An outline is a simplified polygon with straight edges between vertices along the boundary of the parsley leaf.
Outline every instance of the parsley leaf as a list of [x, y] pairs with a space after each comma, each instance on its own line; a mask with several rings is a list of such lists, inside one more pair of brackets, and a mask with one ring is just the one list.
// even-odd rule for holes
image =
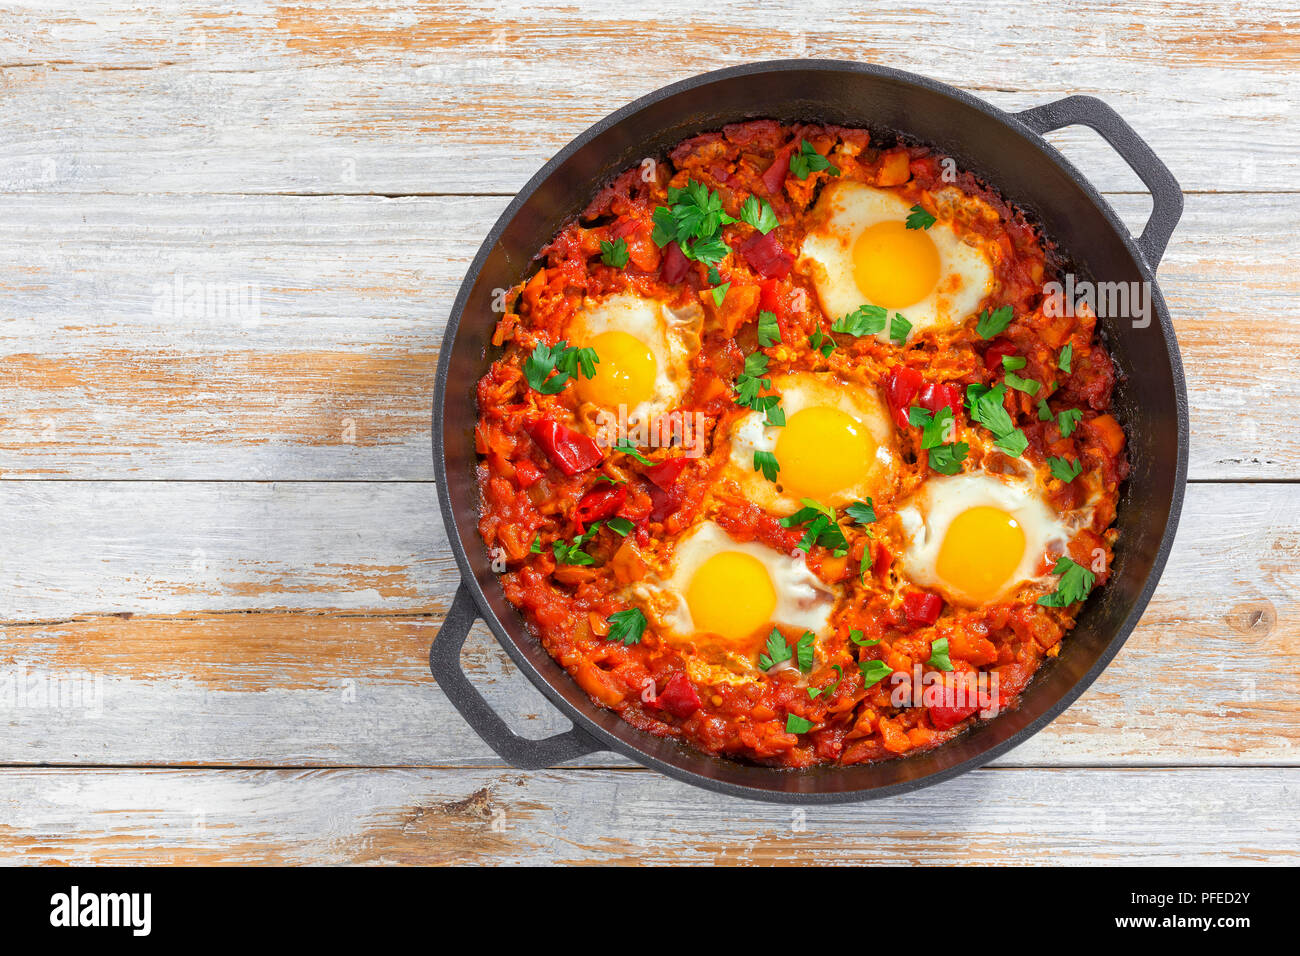
[[920, 205], [916, 204], [911, 207], [909, 216], [906, 221], [906, 228], [914, 230], [928, 230], [937, 221], [935, 217], [928, 212]]
[[1046, 399], [1040, 399], [1037, 405], [1038, 417], [1039, 421], [1050, 421], [1052, 418], [1052, 414], [1047, 404]]
[[759, 312], [757, 328], [758, 339], [760, 346], [769, 347], [781, 342], [780, 329], [775, 314], [769, 311], [764, 310]]
[[813, 722], [793, 714], [788, 714], [786, 724], [786, 732], [798, 734], [805, 733], [811, 730], [814, 725]]
[[868, 498], [865, 502], [856, 502], [848, 506], [845, 510], [847, 515], [855, 520], [858, 524], [867, 525], [872, 523], [877, 520], [872, 499]]
[[941, 406], [937, 413], [932, 413], [928, 410], [919, 406], [912, 406], [908, 413], [908, 420], [911, 425], [922, 428], [922, 449], [929, 450], [944, 444], [945, 439], [951, 437], [956, 425], [951, 407]]
[[743, 371], [737, 377], [734, 384], [737, 404], [754, 408], [754, 402], [759, 396], [760, 388], [771, 388], [771, 380], [766, 376], [768, 357], [760, 352], [753, 352], [746, 357]]
[[1066, 344], [1060, 353], [1058, 359], [1058, 369], [1068, 374], [1071, 372], [1072, 356], [1072, 344]]
[[1001, 383], [992, 388], [978, 384], [972, 384], [967, 387], [967, 407], [973, 421], [982, 425], [994, 434], [996, 447], [1012, 457], [1019, 457], [1029, 445], [1023, 432], [1016, 428], [1003, 403], [1007, 387]]
[[838, 176], [841, 172], [828, 159], [820, 154], [806, 140], [802, 140], [799, 150], [791, 156], [789, 166], [791, 172], [800, 180], [806, 180], [811, 173], [823, 170], [834, 176]]
[[600, 240], [601, 260], [605, 265], [621, 269], [626, 266], [629, 258], [628, 246], [625, 239], [621, 237], [611, 242]]
[[864, 689], [870, 688], [892, 673], [892, 668], [882, 660], [872, 660], [870, 661], [859, 661], [858, 666], [864, 680]]
[[848, 547], [847, 540], [835, 519], [834, 511], [808, 498], [802, 498], [803, 507], [791, 515], [780, 520], [781, 527], [792, 528], [802, 525], [806, 526], [804, 535], [797, 547], [806, 553], [815, 544], [819, 544], [832, 550], [837, 557], [847, 553]]
[[969, 451], [969, 445], [963, 441], [939, 446], [929, 451], [929, 465], [935, 472], [948, 476], [958, 474]]
[[780, 470], [780, 465], [774, 454], [768, 451], [756, 450], [753, 455], [753, 471], [761, 471], [764, 477], [769, 481], [775, 483]]
[[1081, 420], [1083, 413], [1081, 409], [1074, 408], [1063, 410], [1058, 417], [1058, 424], [1062, 437], [1069, 437], [1073, 432]]
[[541, 538], [539, 532], [535, 537], [530, 547], [530, 553], [537, 554], [541, 554]]
[[773, 628], [767, 639], [766, 648], [766, 653], [759, 656], [759, 664], [762, 670], [770, 670], [774, 665], [792, 659], [793, 651], [782, 634], [777, 628]]
[[616, 516], [606, 520], [605, 525], [623, 538], [635, 528], [634, 522], [626, 518]]
[[625, 646], [639, 643], [648, 621], [640, 609], [634, 607], [612, 614], [608, 619], [610, 626], [606, 639], [612, 641], [621, 641]]
[[740, 212], [740, 220], [752, 226], [760, 232], [765, 235], [779, 224], [776, 216], [770, 204], [765, 200], [760, 200], [755, 196], [751, 195], [743, 203]]
[[849, 638], [855, 645], [865, 647], [875, 646], [880, 643], [879, 639], [869, 640], [865, 640], [863, 632], [855, 629], [850, 629]]
[[729, 282], [711, 289], [712, 296], [716, 307], [721, 307], [731, 283]]
[[822, 332], [819, 327], [809, 338], [809, 346], [820, 353], [825, 357], [829, 357], [835, 348], [835, 344], [833, 340]]
[[843, 678], [843, 668], [838, 664], [834, 664], [833, 669], [839, 674], [838, 678], [825, 688], [808, 688], [807, 691], [810, 699], [815, 699], [820, 696], [832, 694], [840, 684]]
[[1002, 368], [1006, 371], [1017, 371], [1025, 367], [1027, 360], [1024, 356], [1003, 355], [1001, 359]]
[[1021, 377], [1012, 372], [1008, 371], [1004, 376], [1006, 381], [1009, 386], [1032, 396], [1037, 393], [1040, 387], [1040, 383], [1035, 380]]
[[834, 322], [831, 327], [832, 332], [849, 334], [858, 337], [877, 334], [885, 329], [887, 316], [887, 310], [879, 306], [863, 304], [855, 311], [844, 316]]
[[1066, 483], [1072, 482], [1081, 472], [1081, 464], [1077, 461], [1071, 462], [1063, 457], [1052, 456], [1047, 459], [1052, 476]]
[[613, 446], [613, 450], [627, 454], [643, 465], [648, 466], [654, 464], [651, 460], [640, 453], [632, 442], [626, 438], [622, 438]]
[[1020, 429], [1013, 429], [1012, 431], [995, 439], [994, 445], [1010, 457], [1020, 457], [1028, 447], [1028, 439]]
[[981, 337], [987, 340], [1001, 333], [1010, 323], [1013, 317], [1013, 309], [1008, 305], [995, 310], [987, 309], [978, 317], [976, 331]]
[[598, 521], [588, 527], [586, 531], [569, 542], [559, 539], [553, 542], [552, 548], [555, 559], [557, 563], [582, 566], [589, 566], [594, 564], [594, 558], [582, 549], [586, 542], [594, 537], [603, 522]]
[[[587, 379], [595, 376], [595, 365], [600, 361], [592, 348], [568, 348], [567, 341], [563, 340], [550, 347], [539, 342], [524, 363], [525, 378], [533, 389], [543, 394], [551, 395], [559, 393], [579, 370]], [[557, 373], [550, 378], [552, 372]]]
[[949, 658], [949, 643], [947, 638], [941, 638], [932, 642], [931, 647], [931, 655], [926, 664], [942, 671], [950, 671], [954, 669]]
[[890, 322], [889, 331], [889, 338], [900, 345], [905, 344], [912, 328], [912, 323], [903, 316], [896, 312]]
[[670, 188], [667, 196], [671, 205], [657, 207], [653, 214], [654, 228], [652, 239], [661, 248], [676, 240], [685, 257], [703, 262], [707, 265], [716, 265], [730, 252], [730, 248], [720, 237], [721, 226], [736, 221], [724, 213], [719, 195], [695, 180], [690, 180], [684, 188]]
[[1054, 593], [1038, 598], [1037, 604], [1050, 607], [1065, 607], [1076, 602], [1085, 600], [1095, 583], [1095, 574], [1065, 556], [1060, 556], [1051, 572], [1060, 576]]
[[800, 671], [804, 673], [810, 672], [815, 661], [815, 636], [812, 631], [805, 631], [798, 640], [795, 649], [796, 662]]

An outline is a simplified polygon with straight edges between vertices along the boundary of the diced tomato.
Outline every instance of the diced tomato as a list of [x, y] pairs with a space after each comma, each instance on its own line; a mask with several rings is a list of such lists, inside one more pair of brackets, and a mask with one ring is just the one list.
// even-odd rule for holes
[[943, 705], [930, 706], [928, 710], [931, 724], [938, 730], [945, 730], [951, 728], [976, 712], [979, 708], [978, 702], [960, 707]]
[[924, 591], [914, 590], [906, 593], [903, 600], [903, 609], [908, 622], [913, 625], [929, 625], [934, 623], [938, 618], [944, 603], [939, 595]]
[[908, 426], [908, 411], [924, 382], [922, 375], [916, 370], [903, 366], [896, 366], [889, 374], [886, 380], [886, 398], [896, 424], [901, 428]]
[[892, 562], [892, 552], [881, 541], [874, 541], [872, 544], [873, 552], [872, 572], [877, 578], [884, 581]]
[[789, 274], [795, 260], [794, 255], [781, 246], [774, 231], [765, 235], [756, 231], [738, 247], [739, 254], [758, 272], [766, 278], [783, 278]]
[[574, 431], [559, 423], [549, 419], [541, 419], [528, 426], [528, 431], [533, 440], [546, 454], [549, 459], [567, 476], [573, 476], [592, 467], [604, 459], [604, 454], [592, 438]]
[[523, 459], [514, 463], [515, 469], [515, 479], [521, 489], [526, 489], [535, 484], [543, 476], [541, 471], [530, 459]]
[[1017, 347], [1005, 341], [996, 341], [985, 351], [984, 362], [987, 370], [994, 372], [1001, 373], [1002, 369], [1002, 357], [1007, 356], [1013, 356], [1019, 353]]
[[689, 268], [689, 261], [675, 241], [670, 243], [665, 247], [661, 270], [661, 277], [664, 282], [671, 284], [680, 283], [685, 277]]
[[794, 149], [795, 144], [791, 143], [777, 152], [773, 162], [763, 174], [761, 178], [765, 188], [770, 196], [777, 196], [780, 192], [789, 169], [790, 158]]
[[612, 485], [606, 484], [584, 495], [579, 501], [573, 513], [573, 519], [580, 531], [584, 530], [586, 525], [611, 517], [621, 508], [628, 498], [628, 489], [626, 485]]
[[919, 390], [917, 394], [917, 400], [920, 405], [936, 415], [940, 409], [946, 407], [952, 410], [955, 423], [960, 424], [964, 421], [962, 412], [963, 406], [962, 391], [959, 386], [949, 383], [942, 384], [926, 383]]
[[683, 672], [678, 672], [670, 678], [664, 689], [654, 700], [655, 705], [680, 718], [688, 717], [701, 707], [701, 701], [694, 687]]
[[663, 490], [670, 490], [676, 483], [689, 460], [684, 454], [663, 461], [645, 469], [644, 474], [654, 485]]
[[765, 279], [760, 282], [759, 310], [770, 312], [780, 319], [785, 317], [784, 303], [779, 292], [779, 279]]

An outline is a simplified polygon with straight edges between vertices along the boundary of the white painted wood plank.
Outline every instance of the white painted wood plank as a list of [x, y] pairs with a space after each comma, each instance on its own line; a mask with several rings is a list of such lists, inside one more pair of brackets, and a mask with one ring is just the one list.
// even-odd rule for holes
[[[499, 765], [432, 683], [424, 659], [457, 582], [430, 484], [45, 482], [0, 483], [0, 681], [24, 668], [32, 680], [100, 678], [97, 716], [84, 702], [52, 708], [35, 699], [0, 709], [0, 763], [408, 765]], [[1098, 682], [1054, 725], [1000, 761], [1005, 766], [1296, 764], [1300, 727], [1300, 526], [1291, 485], [1192, 485], [1172, 559], [1142, 623]], [[538, 738], [568, 726], [480, 627], [463, 660], [473, 680], [521, 733]], [[603, 754], [589, 764], [625, 763]]]
[[[425, 479], [432, 476], [428, 431], [434, 366], [448, 311], [465, 268], [507, 199], [450, 197], [424, 199], [0, 195], [0, 248], [21, 251], [0, 260], [0, 473], [7, 477], [246, 479]], [[1290, 424], [1291, 408], [1300, 403], [1300, 385], [1291, 371], [1300, 327], [1300, 277], [1279, 265], [1300, 258], [1297, 195], [1193, 195], [1160, 273], [1185, 356], [1193, 419], [1191, 476], [1218, 479], [1300, 477], [1300, 435]], [[257, 308], [239, 316], [180, 318], [160, 308], [177, 277], [206, 283], [256, 286]], [[1120, 212], [1140, 226], [1144, 199], [1128, 195], [1111, 197]]]
[[1202, 770], [1092, 771], [984, 770], [905, 796], [863, 805], [791, 808], [721, 797], [644, 771], [580, 770], [535, 773], [469, 770], [197, 771], [0, 771], [0, 863], [274, 863], [281, 864], [476, 863], [846, 864], [989, 863], [1294, 865], [1300, 846], [1290, 815], [1278, 809], [1294, 805], [1300, 770], [1243, 768], [1232, 773]]
[[[412, 7], [359, 0], [316, 8], [234, 3], [174, 2], [139, 10], [96, 0], [68, 18], [42, 4], [9, 6], [0, 17], [0, 55], [7, 107], [0, 121], [0, 188], [25, 191], [234, 192], [292, 191], [385, 193], [514, 191], [552, 154], [587, 126], [645, 92], [711, 69], [764, 59], [807, 56], [865, 60], [917, 72], [975, 92], [1004, 108], [1020, 109], [1076, 92], [1102, 95], [1146, 136], [1189, 190], [1271, 190], [1294, 181], [1300, 129], [1288, 120], [1300, 89], [1295, 4], [1286, 1], [1170, 4], [1162, 2], [1045, 5], [1028, 0], [920, 6], [900, 0], [863, 5], [742, 3], [704, 7], [686, 0], [622, 5], [616, 13], [598, 0], [551, 4]], [[1053, 134], [1104, 189], [1128, 189], [1137, 181], [1089, 132]]]

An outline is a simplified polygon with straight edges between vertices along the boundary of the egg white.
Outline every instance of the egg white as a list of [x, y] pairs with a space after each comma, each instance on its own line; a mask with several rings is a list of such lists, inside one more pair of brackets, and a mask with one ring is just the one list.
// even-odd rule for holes
[[896, 512], [906, 541], [900, 560], [902, 571], [914, 584], [940, 592], [952, 603], [974, 607], [978, 602], [940, 578], [936, 570], [939, 553], [951, 522], [966, 510], [983, 506], [997, 508], [1012, 516], [1019, 524], [1025, 536], [1025, 550], [1018, 565], [992, 601], [1003, 600], [1027, 582], [1045, 580], [1046, 576], [1039, 573], [1045, 554], [1063, 554], [1077, 530], [1079, 521], [1059, 514], [1044, 501], [1039, 491], [1026, 480], [979, 471], [947, 477], [932, 477]]
[[[896, 430], [875, 389], [813, 372], [772, 376], [773, 389], [779, 393], [787, 421], [802, 410], [811, 407], [834, 407], [865, 426], [876, 443], [876, 467], [857, 484], [820, 503], [835, 508], [871, 497], [878, 500], [885, 497], [897, 478]], [[730, 431], [731, 448], [726, 472], [739, 486], [745, 497], [772, 514], [789, 515], [803, 506], [800, 497], [784, 489], [780, 481], [770, 482], [753, 466], [755, 451], [775, 452], [782, 428], [766, 424], [766, 413], [750, 412], [735, 422]]]
[[[813, 212], [813, 224], [800, 248], [803, 267], [813, 279], [823, 310], [833, 321], [857, 310], [862, 304], [881, 305], [870, 301], [858, 286], [854, 273], [853, 245], [864, 230], [883, 221], [907, 221], [911, 205], [892, 191], [878, 189], [856, 181], [837, 181], [826, 186]], [[926, 297], [911, 305], [890, 309], [891, 316], [896, 310], [912, 323], [912, 335], [925, 329], [958, 326], [976, 313], [984, 299], [992, 293], [994, 285], [993, 269], [980, 236], [960, 233], [951, 219], [939, 219], [926, 231], [939, 253], [939, 277], [935, 287]], [[881, 342], [888, 341], [888, 325], [877, 337]]]
[[[613, 330], [624, 332], [641, 342], [654, 356], [657, 368], [652, 397], [626, 410], [626, 419], [629, 424], [648, 421], [679, 404], [690, 379], [690, 361], [699, 350], [704, 311], [696, 301], [675, 309], [660, 301], [627, 293], [621, 293], [598, 299], [588, 299], [570, 321], [565, 333], [570, 345], [580, 348], [602, 333]], [[619, 408], [608, 408], [601, 411], [618, 416]]]

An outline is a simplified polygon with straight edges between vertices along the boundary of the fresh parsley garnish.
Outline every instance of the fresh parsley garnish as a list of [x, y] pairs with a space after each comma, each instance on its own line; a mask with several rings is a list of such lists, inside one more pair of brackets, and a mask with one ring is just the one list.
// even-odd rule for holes
[[1017, 458], [1023, 455], [1028, 446], [1028, 440], [1023, 431], [1014, 429], [1007, 434], [996, 438], [994, 445], [1010, 457]]
[[586, 542], [593, 538], [603, 522], [598, 521], [588, 527], [586, 531], [569, 542], [559, 539], [555, 540], [552, 545], [553, 554], [557, 563], [582, 566], [589, 566], [594, 564], [594, 558], [582, 549]]
[[910, 212], [905, 224], [907, 229], [918, 230], [928, 230], [937, 221], [935, 217], [928, 212], [920, 205], [916, 204], [910, 208]]
[[939, 446], [952, 435], [955, 425], [952, 409], [947, 406], [941, 406], [936, 414], [920, 406], [912, 406], [908, 412], [908, 420], [911, 425], [922, 428], [922, 449], [928, 450]]
[[832, 550], [837, 557], [847, 553], [848, 548], [847, 541], [835, 518], [835, 514], [833, 510], [809, 498], [801, 498], [803, 507], [791, 515], [780, 520], [781, 527], [792, 528], [805, 525], [805, 533], [797, 547], [806, 553], [815, 544], [819, 544]]
[[613, 450], [627, 454], [643, 465], [648, 466], [654, 464], [651, 460], [640, 453], [634, 444], [628, 438], [622, 438], [613, 446]]
[[870, 688], [892, 673], [892, 668], [882, 660], [860, 661], [858, 666], [864, 680], [864, 689]]
[[600, 362], [594, 349], [570, 347], [563, 340], [549, 347], [539, 342], [524, 363], [525, 378], [533, 389], [543, 394], [558, 394], [576, 374], [580, 374], [589, 379], [595, 376], [595, 365]]
[[1040, 383], [1035, 380], [1021, 377], [1013, 372], [1009, 371], [1005, 373], [1004, 377], [1008, 385], [1013, 388], [1026, 393], [1032, 396], [1037, 393], [1040, 387]]
[[768, 357], [760, 352], [753, 352], [746, 357], [743, 370], [737, 377], [734, 384], [737, 404], [755, 408], [754, 403], [761, 389], [771, 387], [771, 380], [766, 376]]
[[813, 722], [793, 714], [788, 714], [786, 724], [786, 732], [789, 733], [801, 734], [810, 731], [814, 725]]
[[1060, 353], [1058, 359], [1058, 369], [1068, 374], [1071, 372], [1072, 358], [1072, 344], [1066, 344]]
[[615, 516], [606, 520], [605, 525], [623, 538], [635, 528], [634, 522], [626, 518]]
[[1049, 407], [1045, 398], [1039, 400], [1037, 405], [1038, 417], [1039, 421], [1050, 421], [1053, 417]]
[[850, 629], [849, 638], [851, 642], [858, 646], [866, 647], [875, 646], [880, 643], [879, 639], [866, 640], [862, 631], [854, 629]]
[[716, 287], [711, 290], [712, 296], [714, 301], [715, 307], [721, 307], [731, 283], [728, 282]]
[[806, 140], [802, 140], [799, 150], [791, 156], [789, 166], [792, 173], [800, 180], [806, 180], [811, 173], [826, 170], [830, 175], [837, 176], [841, 173], [828, 159], [817, 152]]
[[994, 434], [996, 447], [1012, 457], [1019, 457], [1027, 447], [1028, 442], [1023, 432], [1015, 426], [1004, 405], [1006, 386], [1000, 383], [992, 388], [978, 384], [972, 384], [967, 387], [966, 405], [972, 420], [982, 425]]
[[713, 267], [730, 253], [730, 248], [720, 237], [721, 226], [735, 221], [723, 211], [721, 199], [716, 192], [693, 179], [683, 188], [670, 187], [668, 191], [669, 206], [656, 207], [653, 214], [655, 226], [651, 239], [661, 248], [675, 241], [686, 257]]
[[885, 329], [888, 311], [880, 306], [864, 304], [854, 311], [836, 320], [831, 327], [832, 332], [848, 334], [858, 337], [877, 334]]
[[949, 643], [947, 637], [934, 640], [931, 645], [931, 655], [925, 664], [942, 671], [950, 671], [954, 669], [949, 658]]
[[889, 339], [900, 345], [905, 344], [912, 328], [912, 323], [902, 315], [896, 312], [890, 321], [889, 330]]
[[1062, 437], [1069, 437], [1078, 425], [1082, 418], [1083, 413], [1081, 409], [1074, 408], [1063, 410], [1058, 416], [1058, 424]]
[[810, 347], [819, 352], [825, 357], [829, 357], [835, 348], [835, 343], [830, 337], [826, 335], [818, 327], [809, 338], [809, 343]]
[[629, 257], [628, 247], [625, 239], [620, 237], [611, 242], [600, 240], [601, 256], [601, 261], [606, 265], [616, 268], [624, 268], [627, 264]]
[[773, 628], [766, 641], [766, 653], [760, 654], [759, 659], [759, 664], [762, 670], [770, 670], [775, 664], [790, 660], [793, 655], [793, 651], [782, 634], [778, 629]]
[[1046, 459], [1053, 477], [1067, 483], [1071, 482], [1080, 474], [1082, 469], [1081, 464], [1077, 461], [1072, 462], [1065, 458], [1052, 456]]
[[781, 342], [779, 325], [775, 314], [769, 311], [763, 310], [758, 313], [757, 334], [760, 346], [769, 347]]
[[839, 675], [836, 680], [824, 688], [808, 688], [808, 692], [809, 698], [815, 700], [819, 696], [832, 694], [842, 681], [843, 677], [843, 670], [842, 665], [836, 664], [832, 667]]
[[1038, 597], [1037, 604], [1050, 607], [1065, 607], [1085, 599], [1093, 588], [1095, 581], [1095, 574], [1065, 556], [1060, 556], [1051, 572], [1060, 576], [1054, 593]]
[[1024, 356], [1002, 355], [1001, 362], [1004, 371], [1017, 371], [1025, 367], [1027, 360]]
[[868, 498], [865, 502], [856, 502], [847, 506], [845, 509], [847, 515], [855, 520], [858, 524], [865, 525], [869, 525], [877, 520], [872, 499]]
[[1010, 323], [1013, 317], [1013, 311], [1010, 305], [1006, 305], [995, 310], [987, 309], [978, 317], [976, 332], [983, 338], [987, 340], [1001, 333]]
[[778, 220], [772, 208], [768, 202], [751, 195], [743, 203], [740, 212], [740, 220], [752, 226], [760, 232], [765, 235], [778, 226]]
[[638, 644], [647, 625], [647, 619], [639, 608], [634, 607], [613, 614], [607, 619], [610, 626], [606, 639], [612, 641], [620, 641], [625, 645]]
[[959, 473], [969, 451], [969, 445], [965, 441], [942, 445], [930, 450], [928, 455], [930, 468], [940, 474], [951, 476]]
[[804, 673], [810, 672], [815, 661], [815, 636], [812, 631], [805, 631], [799, 638], [795, 647], [795, 660], [800, 671]]
[[537, 554], [541, 554], [541, 537], [539, 532], [535, 537], [530, 547], [530, 553]]
[[756, 450], [753, 455], [753, 461], [754, 471], [761, 471], [764, 477], [769, 481], [775, 483], [780, 470], [779, 462], [772, 452]]

